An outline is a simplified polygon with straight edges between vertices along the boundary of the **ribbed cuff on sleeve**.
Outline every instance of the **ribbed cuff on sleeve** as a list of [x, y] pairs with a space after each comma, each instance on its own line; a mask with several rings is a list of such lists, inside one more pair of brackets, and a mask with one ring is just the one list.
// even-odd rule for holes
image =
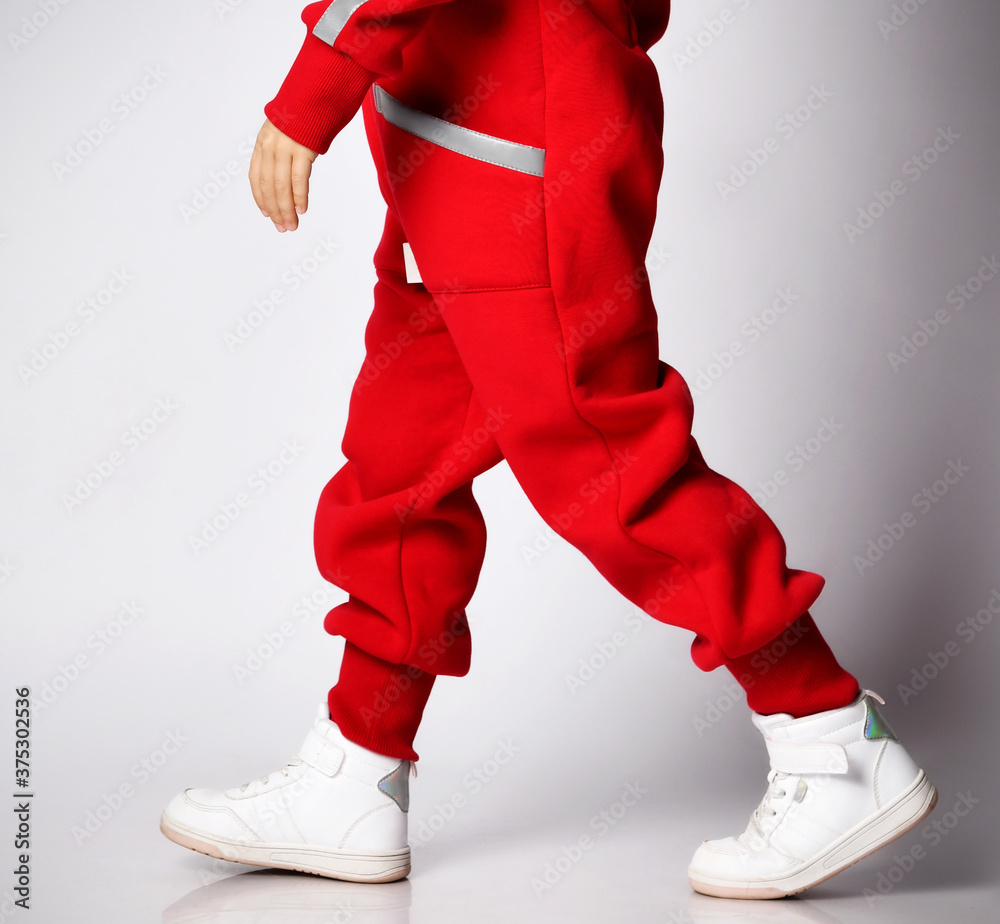
[[326, 153], [337, 134], [349, 123], [360, 107], [366, 94], [378, 75], [358, 64], [350, 57], [319, 39], [310, 31], [277, 94], [264, 108], [265, 115], [280, 131], [319, 154]]

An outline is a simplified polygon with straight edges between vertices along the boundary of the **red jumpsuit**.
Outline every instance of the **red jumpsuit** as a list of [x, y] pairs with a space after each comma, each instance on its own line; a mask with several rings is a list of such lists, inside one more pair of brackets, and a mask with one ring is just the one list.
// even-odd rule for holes
[[[544, 522], [580, 550], [623, 596], [659, 620], [693, 631], [692, 658], [706, 671], [757, 650], [804, 614], [825, 583], [819, 574], [786, 568], [784, 540], [772, 521], [744, 490], [707, 466], [691, 433], [693, 403], [681, 374], [659, 359], [656, 315], [644, 262], [653, 227], [663, 160], [663, 105], [657, 72], [646, 52], [667, 27], [668, 0], [328, 0], [305, 7], [306, 40], [283, 86], [264, 111], [277, 128], [321, 154], [360, 106], [387, 213], [375, 260], [374, 310], [366, 330], [366, 357], [353, 390], [343, 448], [347, 461], [322, 491], [315, 522], [315, 550], [321, 573], [350, 595], [326, 617], [326, 631], [347, 638], [340, 685], [330, 692], [330, 710], [348, 736], [377, 750], [398, 698], [426, 696], [434, 674], [464, 675], [470, 667], [470, 638], [465, 617], [485, 553], [486, 529], [471, 488], [474, 477], [504, 459]], [[397, 756], [415, 758], [412, 747], [396, 744]]]

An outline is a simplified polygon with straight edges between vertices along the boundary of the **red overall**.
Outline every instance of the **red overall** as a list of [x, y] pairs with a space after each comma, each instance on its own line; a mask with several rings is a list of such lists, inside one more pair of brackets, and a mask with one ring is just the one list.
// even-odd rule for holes
[[[657, 72], [646, 51], [664, 32], [668, 13], [666, 0], [336, 0], [306, 6], [307, 39], [289, 76], [265, 112], [277, 128], [321, 154], [360, 106], [388, 213], [375, 259], [374, 309], [365, 334], [367, 356], [353, 390], [343, 448], [347, 461], [323, 490], [314, 526], [319, 570], [350, 597], [326, 616], [326, 630], [347, 639], [340, 681], [329, 693], [330, 713], [349, 737], [375, 750], [415, 759], [411, 739], [435, 674], [464, 675], [470, 667], [470, 638], [465, 616], [485, 553], [486, 529], [471, 488], [474, 477], [504, 459], [544, 522], [578, 548], [623, 596], [659, 620], [693, 631], [692, 658], [705, 671], [751, 655], [806, 614], [825, 582], [818, 574], [787, 568], [781, 533], [745, 490], [708, 467], [691, 433], [693, 406], [689, 389], [677, 371], [659, 359], [656, 316], [644, 261], [653, 226], [662, 167], [663, 108]], [[828, 656], [825, 680], [834, 679], [834, 706], [850, 701], [858, 687]], [[814, 640], [797, 648], [829, 653], [810, 620]], [[410, 249], [420, 281], [406, 268], [404, 241]]]

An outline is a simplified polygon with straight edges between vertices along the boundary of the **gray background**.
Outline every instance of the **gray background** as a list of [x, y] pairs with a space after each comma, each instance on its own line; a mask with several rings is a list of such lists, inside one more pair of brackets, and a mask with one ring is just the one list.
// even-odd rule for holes
[[[11, 41], [40, 4], [11, 0], [1, 13], [4, 151], [0, 220], [2, 424], [0, 578], [9, 741], [15, 685], [51, 700], [33, 714], [34, 910], [9, 920], [158, 921], [165, 906], [208, 883], [208, 909], [226, 877], [244, 870], [177, 849], [156, 830], [160, 809], [183, 786], [229, 786], [273, 770], [294, 753], [336, 674], [343, 640], [323, 633], [322, 614], [346, 597], [316, 574], [310, 538], [317, 496], [337, 468], [350, 388], [360, 364], [383, 212], [359, 114], [315, 166], [310, 210], [297, 233], [278, 235], [256, 209], [245, 180], [252, 138], [302, 39], [301, 2], [69, 2], [23, 42]], [[981, 800], [939, 843], [912, 831], [896, 852], [923, 843], [929, 855], [882, 900], [861, 898], [894, 863], [890, 848], [799, 899], [744, 908], [748, 920], [938, 920], [945, 910], [985, 922], [988, 893], [996, 896], [997, 633], [988, 604], [1000, 611], [997, 406], [998, 278], [957, 310], [954, 292], [1000, 251], [997, 94], [1000, 11], [991, 2], [712, 2], [677, 2], [668, 34], [653, 50], [666, 103], [665, 172], [649, 263], [661, 324], [661, 353], [696, 391], [695, 433], [711, 466], [756, 492], [784, 471], [765, 507], [786, 535], [790, 565], [820, 572], [829, 582], [813, 613], [844, 665], [887, 700], [886, 716], [941, 791], [938, 819], [963, 792]], [[439, 680], [417, 739], [420, 776], [412, 785], [411, 839], [456, 792], [467, 797], [461, 812], [414, 846], [414, 875], [373, 895], [308, 877], [247, 874], [262, 909], [274, 890], [347, 890], [354, 920], [497, 919], [727, 920], [744, 906], [690, 897], [683, 870], [700, 839], [739, 831], [763, 790], [767, 757], [727, 672], [700, 673], [687, 657], [691, 634], [640, 615], [561, 539], [528, 563], [524, 551], [545, 527], [503, 464], [476, 481], [491, 540], [470, 617], [474, 654], [469, 676]], [[633, 781], [649, 793], [558, 885], [536, 897], [530, 883]], [[253, 503], [197, 554], [189, 537], [243, 490]], [[245, 343], [229, 348], [224, 338], [275, 288], [286, 298]], [[621, 628], [629, 641], [575, 693], [566, 680]], [[116, 450], [122, 460], [84, 502], [69, 508], [64, 496]], [[869, 568], [858, 557], [908, 511], [914, 524]], [[292, 440], [302, 450], [260, 493], [248, 482]], [[948, 319], [897, 369], [889, 357], [938, 313]], [[132, 793], [86, 838], [74, 832], [125, 782]], [[477, 793], [467, 774], [489, 771], [501, 741], [519, 750]], [[913, 696], [900, 689], [950, 643], [951, 656]], [[69, 171], [56, 167], [103, 122], [112, 129]], [[964, 472], [932, 505], [915, 502], [952, 464]], [[172, 409], [140, 442], [124, 435], [160, 406]], [[764, 315], [781, 290], [796, 296], [789, 311]], [[863, 209], [877, 216], [861, 235], [848, 233]], [[831, 419], [840, 427], [828, 442], [808, 443]], [[119, 272], [129, 283], [109, 300], [104, 289]], [[726, 369], [716, 366], [735, 341], [742, 351]], [[878, 215], [877, 195], [906, 188]], [[314, 265], [305, 260], [325, 242], [331, 257]], [[65, 348], [46, 347], [75, 322]], [[99, 315], [80, 308], [90, 298], [105, 300]], [[959, 627], [982, 610], [975, 634]], [[36, 349], [47, 364], [27, 375]], [[4, 870], [14, 854], [4, 833]]]

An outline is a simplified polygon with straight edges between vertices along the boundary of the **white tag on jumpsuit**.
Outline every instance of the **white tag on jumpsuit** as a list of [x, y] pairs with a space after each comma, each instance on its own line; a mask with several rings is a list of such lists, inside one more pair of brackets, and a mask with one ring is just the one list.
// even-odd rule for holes
[[422, 281], [409, 243], [404, 241], [402, 245], [406, 278], [407, 283], [418, 283]]

